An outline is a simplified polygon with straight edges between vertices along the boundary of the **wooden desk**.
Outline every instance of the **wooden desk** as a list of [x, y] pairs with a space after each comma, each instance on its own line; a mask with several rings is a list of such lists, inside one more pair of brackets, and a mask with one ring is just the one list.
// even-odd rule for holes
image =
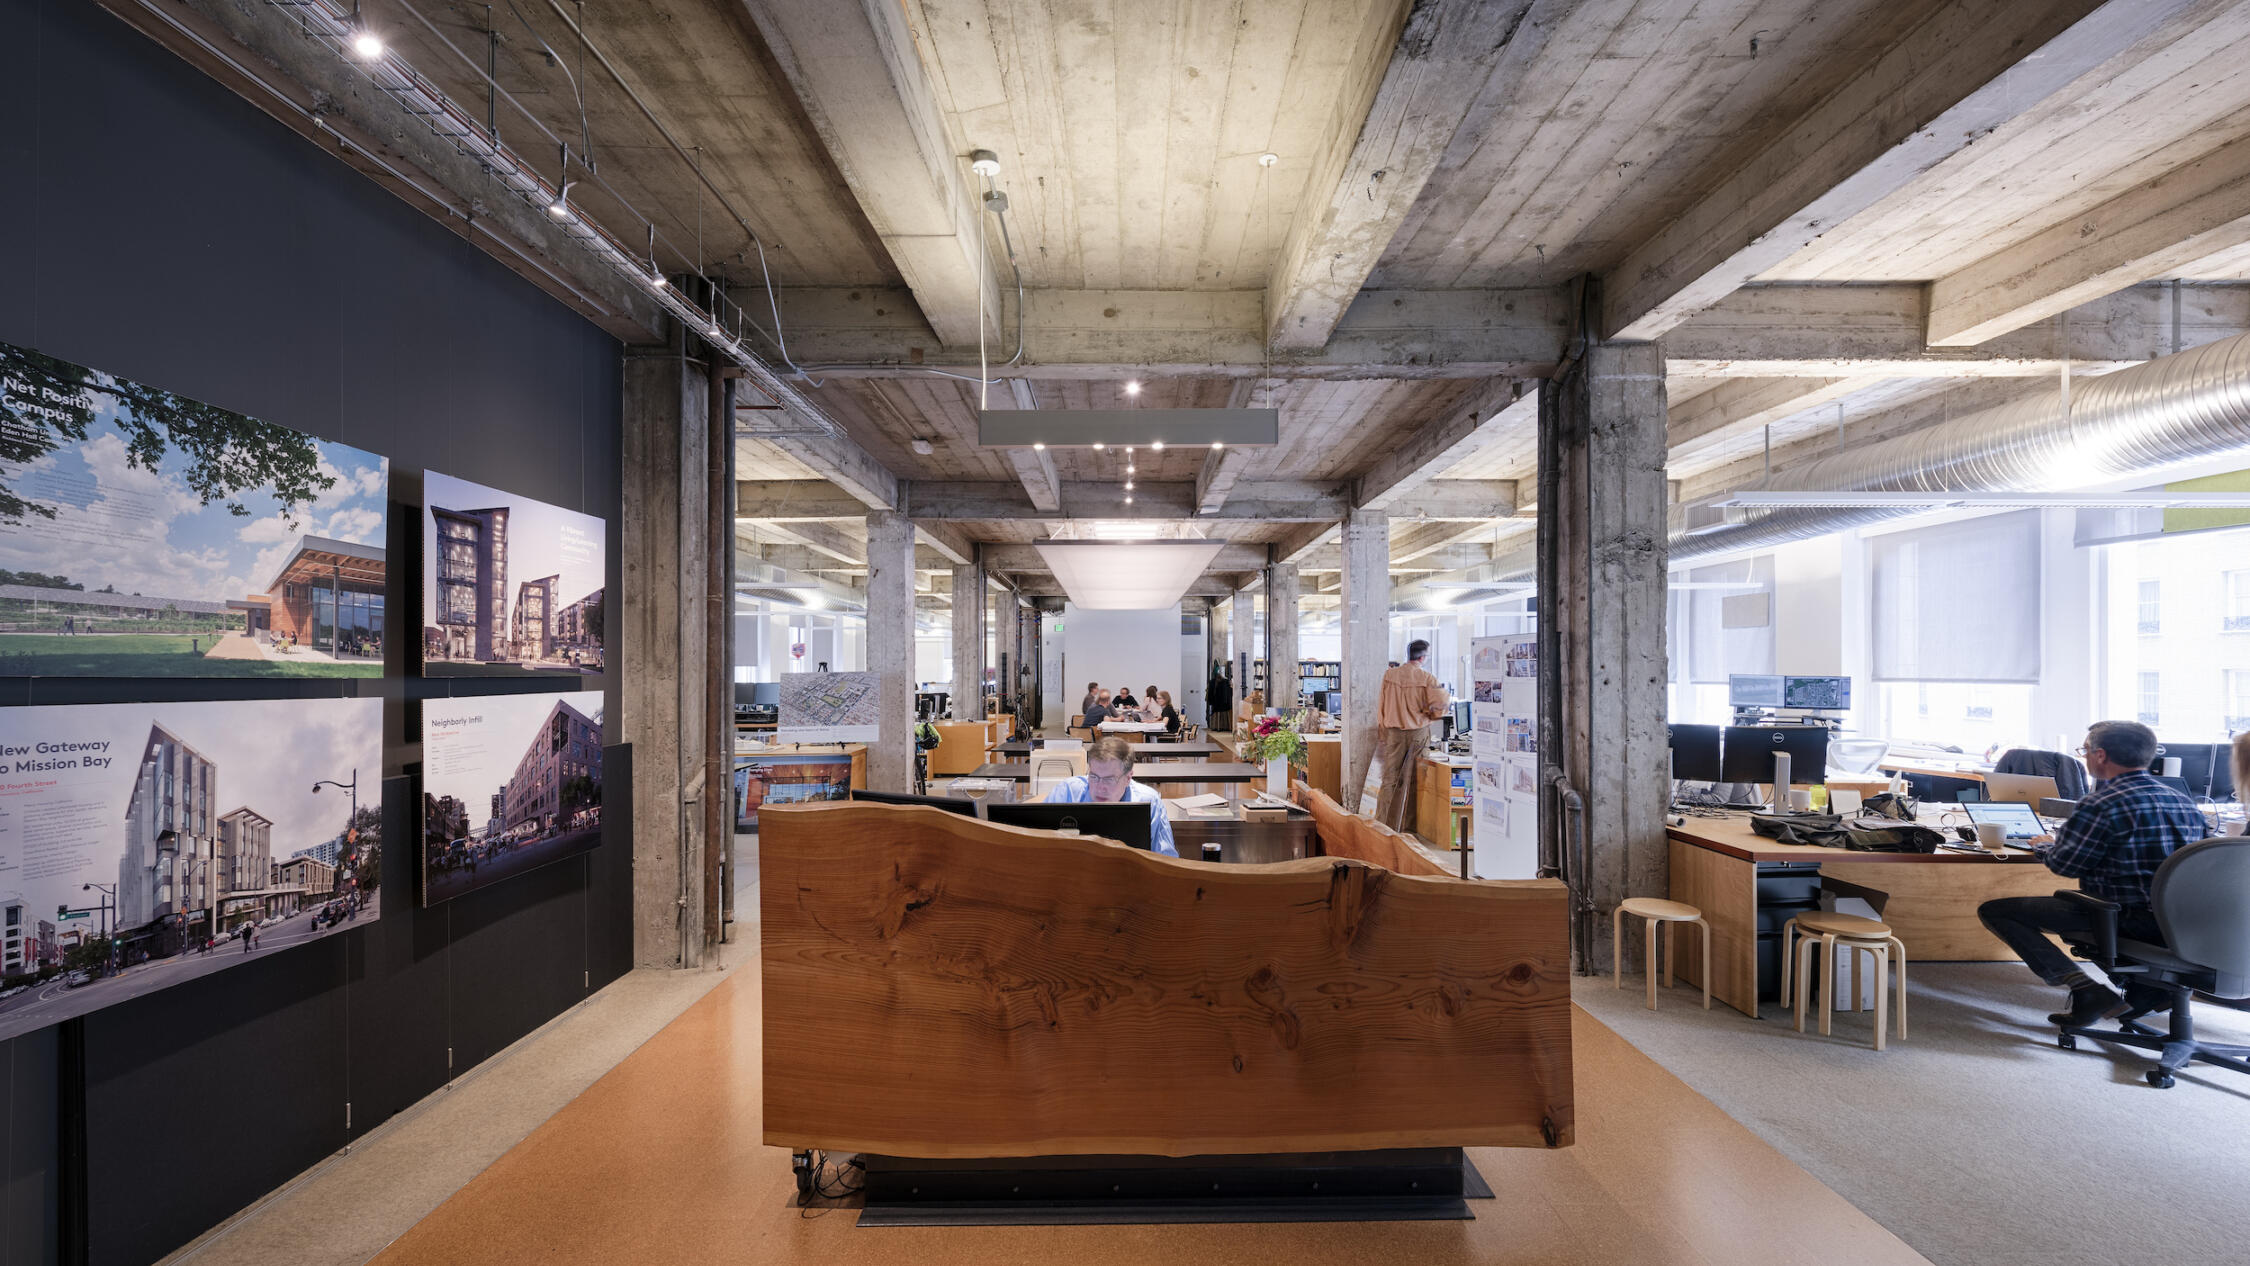
[[970, 722], [935, 722], [934, 727], [939, 737], [939, 744], [928, 753], [928, 773], [932, 777], [968, 774], [987, 759], [987, 754], [994, 741], [999, 721], [985, 720]]
[[[1218, 743], [1204, 740], [1190, 742], [1137, 742], [1130, 745], [1137, 760], [1179, 758], [1183, 759], [1213, 757], [1232, 754]], [[993, 754], [1004, 758], [1027, 759], [1033, 748], [1030, 740], [996, 743], [991, 750]]]
[[[2016, 961], [2016, 956], [1986, 931], [1976, 917], [1976, 908], [1985, 900], [2013, 896], [2045, 896], [2072, 886], [2027, 851], [2011, 848], [2002, 859], [1943, 850], [1930, 854], [1865, 853], [1779, 843], [1756, 835], [1745, 814], [1722, 818], [1688, 817], [1686, 826], [1670, 828], [1670, 898], [1699, 907], [1712, 931], [1712, 995], [1754, 1018], [1758, 1016], [1757, 948], [1760, 863], [1816, 864], [1818, 875], [1888, 893], [1883, 919], [1901, 940], [1911, 961]], [[1686, 953], [1676, 973], [1700, 985], [1700, 964]]]
[[1306, 759], [1292, 764], [1293, 771], [1303, 771], [1292, 774], [1341, 803], [1342, 764], [1341, 759], [1341, 736], [1305, 736]]
[[[1264, 779], [1264, 770], [1260, 766], [1242, 763], [1184, 760], [1136, 764], [1131, 775], [1134, 781], [1152, 784], [1182, 784], [1187, 783], [1244, 784]], [[1009, 779], [1020, 782], [1029, 782], [1031, 765], [1026, 761], [987, 764], [969, 772], [976, 777]]]
[[[1441, 753], [1425, 752], [1416, 765], [1416, 783], [1410, 829], [1425, 841], [1443, 848], [1450, 848], [1454, 838], [1456, 809], [1451, 800], [1452, 775], [1454, 768]], [[1460, 806], [1460, 812], [1468, 813], [1468, 806]]]
[[1984, 781], [1990, 770], [1971, 766], [1951, 767], [1933, 764], [1885, 760], [1880, 763], [1879, 769], [1901, 773], [1956, 779], [1980, 783]]

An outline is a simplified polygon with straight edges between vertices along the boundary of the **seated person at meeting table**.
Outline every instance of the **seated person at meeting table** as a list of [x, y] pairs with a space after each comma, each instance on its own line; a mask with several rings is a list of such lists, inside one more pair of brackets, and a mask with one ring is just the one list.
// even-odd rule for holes
[[1149, 719], [1165, 721], [1166, 733], [1175, 735], [1181, 732], [1182, 724], [1181, 717], [1174, 705], [1172, 697], [1168, 692], [1159, 692], [1160, 706], [1157, 716]]
[[1151, 851], [1178, 857], [1169, 817], [1160, 795], [1148, 785], [1132, 782], [1130, 775], [1135, 760], [1131, 744], [1118, 736], [1105, 736], [1094, 741], [1086, 750], [1088, 773], [1067, 778], [1041, 799], [1053, 803], [1141, 803], [1149, 805], [1152, 816]]
[[1086, 689], [1087, 692], [1081, 705], [1080, 712], [1081, 717], [1091, 713], [1100, 696], [1100, 689], [1097, 682], [1089, 682]]
[[1147, 722], [1161, 719], [1161, 692], [1155, 685], [1149, 685], [1141, 696], [1142, 706], [1142, 719]]
[[[2157, 754], [2158, 740], [2151, 728], [2135, 722], [2103, 721], [2091, 726], [2081, 752], [2096, 785], [2053, 837], [2034, 840], [2034, 852], [2056, 874], [2080, 880], [2081, 891], [2123, 907], [2118, 918], [2118, 935], [2160, 946], [2166, 942], [2150, 908], [2150, 884], [2157, 869], [2175, 850], [2209, 835], [2206, 819], [2190, 797], [2160, 782], [2148, 769]], [[2083, 1026], [2123, 1012], [2128, 1004], [2110, 987], [2095, 982], [2081, 965], [2047, 939], [2045, 932], [2069, 934], [2091, 932], [2092, 914], [2062, 897], [2006, 897], [1981, 904], [1979, 920], [2047, 983], [2070, 989], [2068, 1008], [2049, 1017], [2057, 1025]]]
[[1129, 687], [1121, 687], [1114, 696], [1114, 704], [1116, 709], [1125, 710], [1138, 710], [1139, 702], [1132, 694]]
[[1083, 725], [1090, 729], [1096, 727], [1113, 716], [1115, 710], [1109, 693], [1105, 690], [1098, 693], [1093, 703], [1083, 711]]

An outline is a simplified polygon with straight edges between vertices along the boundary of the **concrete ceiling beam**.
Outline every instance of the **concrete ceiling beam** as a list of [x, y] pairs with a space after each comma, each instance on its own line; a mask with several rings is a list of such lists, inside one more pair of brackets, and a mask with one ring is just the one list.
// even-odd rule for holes
[[[1190, 583], [1182, 596], [1189, 598], [1225, 598], [1236, 591], [1235, 582], [1226, 576], [1207, 574]], [[1033, 600], [1067, 598], [1067, 591], [1049, 578], [1038, 578], [1024, 585], [1020, 591], [1023, 597]]]
[[930, 547], [952, 564], [965, 565], [974, 561], [977, 547], [963, 530], [948, 523], [917, 519], [914, 524], [916, 539]]
[[[1059, 512], [1061, 502], [1061, 481], [1051, 454], [1036, 448], [1019, 446], [1002, 450], [1034, 507], [1049, 513]], [[1009, 379], [1004, 397], [1016, 410], [1034, 410], [1037, 406], [1030, 382], [1023, 379]]]
[[572, 235], [563, 223], [502, 187], [482, 161], [432, 131], [430, 121], [372, 83], [360, 68], [308, 33], [286, 5], [197, 0], [154, 6], [120, 0], [102, 0], [104, 8], [485, 253], [624, 343], [661, 342], [667, 318], [643, 288], [623, 277]]
[[1980, 344], [2139, 283], [2166, 277], [2216, 275], [2202, 262], [2250, 246], [2250, 141], [2239, 140], [2124, 192], [2088, 212], [2056, 224], [1930, 284], [1927, 341], [1931, 346], [1966, 347]]
[[735, 433], [738, 438], [758, 438], [787, 454], [860, 503], [861, 510], [896, 508], [900, 482], [892, 472], [847, 435], [827, 424], [814, 424], [796, 413], [737, 409]]
[[1537, 424], [1537, 394], [1525, 392], [1520, 380], [1498, 379], [1483, 385], [1445, 415], [1427, 423], [1387, 451], [1354, 484], [1352, 499], [1354, 506], [1397, 513], [1423, 508], [1418, 494], [1436, 476], [1467, 459], [1496, 438]]
[[[1196, 480], [1195, 503], [1200, 514], [1216, 514], [1221, 510], [1251, 458], [1251, 450], [1238, 447], [1209, 452]], [[1237, 380], [1231, 388], [1227, 408], [1271, 407], [1270, 380], [1245, 378]]]
[[865, 543], [828, 524], [812, 522], [789, 522], [768, 524], [765, 529], [774, 535], [793, 542], [847, 564], [866, 566], [867, 554]]
[[1896, 44], [1867, 61], [1813, 108], [1603, 277], [1601, 330], [1607, 339], [1654, 340], [1778, 265], [1805, 246], [2125, 51], [2195, 0], [1954, 0], [1925, 19]]
[[810, 122], [942, 345], [964, 347], [978, 343], [980, 309], [986, 339], [1000, 338], [1001, 294], [992, 269], [987, 266], [982, 208], [963, 154], [957, 153], [929, 83], [903, 6], [893, 0], [744, 0], [747, 10], [805, 109]]
[[2053, 377], [2067, 364], [2076, 373], [2102, 373], [2144, 362], [2175, 350], [2250, 331], [2250, 285], [2223, 284], [2136, 286], [2018, 329], [1973, 348], [1934, 348], [1926, 345], [1926, 286], [1909, 282], [1834, 286], [1781, 283], [1745, 287], [1675, 328], [1661, 339], [1668, 375], [1678, 377], [1833, 378]]
[[1313, 160], [1305, 194], [1268, 278], [1264, 302], [1267, 340], [1276, 349], [1315, 351], [1325, 346], [1494, 78], [1519, 78], [1543, 44], [1553, 19], [1526, 21], [1531, 5], [1523, 0], [1429, 0], [1411, 4], [1395, 1], [1368, 7], [1344, 104]]
[[[1262, 291], [1152, 291], [1033, 289], [1025, 295], [1025, 361], [1006, 370], [1012, 377], [1071, 380], [1135, 377], [1364, 378], [1544, 377], [1553, 370], [1567, 340], [1569, 297], [1564, 288], [1515, 290], [1362, 291], [1350, 304], [1324, 348], [1308, 351], [1277, 350], [1266, 345]], [[791, 353], [799, 363], [823, 364], [822, 377], [892, 377], [919, 364], [975, 374], [976, 358], [947, 354], [904, 290], [893, 287], [784, 287], [776, 294]], [[764, 291], [739, 297], [765, 306]]]
[[1789, 378], [1733, 378], [1668, 409], [1667, 446], [1673, 460], [1688, 459], [1773, 423], [1835, 401], [1880, 380], [1867, 378]]
[[[1208, 514], [1197, 513], [1197, 485], [1183, 481], [1140, 481], [1131, 495], [1113, 482], [1064, 482], [1061, 514], [1038, 510], [1013, 482], [916, 482], [909, 486], [903, 508], [916, 521], [1046, 520], [1103, 519], [1334, 523], [1349, 507], [1348, 498], [1334, 485], [1293, 481], [1241, 482], [1221, 510]], [[1438, 480], [1425, 484], [1413, 507], [1417, 516], [1426, 519], [1483, 520], [1515, 514], [1516, 486], [1512, 481]], [[786, 506], [788, 484], [767, 485], [758, 508]], [[829, 500], [816, 491], [810, 496], [823, 503]]]

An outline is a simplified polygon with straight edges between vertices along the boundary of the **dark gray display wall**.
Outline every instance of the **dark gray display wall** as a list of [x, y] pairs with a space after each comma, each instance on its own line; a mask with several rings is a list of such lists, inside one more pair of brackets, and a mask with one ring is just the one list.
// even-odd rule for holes
[[[189, 1240], [625, 972], [631, 960], [626, 752], [614, 748], [603, 847], [426, 912], [413, 906], [414, 728], [421, 696], [526, 688], [522, 684], [406, 679], [397, 660], [419, 626], [419, 469], [437, 469], [607, 519], [611, 628], [617, 628], [620, 386], [618, 345], [471, 247], [85, 0], [0, 1], [0, 339], [388, 456], [392, 463], [389, 671], [381, 682], [0, 679], [0, 705], [198, 698], [281, 698], [347, 692], [385, 696], [385, 858], [380, 921], [0, 1045], [0, 1266], [48, 1262], [145, 1263]], [[615, 668], [607, 701], [615, 742]]]

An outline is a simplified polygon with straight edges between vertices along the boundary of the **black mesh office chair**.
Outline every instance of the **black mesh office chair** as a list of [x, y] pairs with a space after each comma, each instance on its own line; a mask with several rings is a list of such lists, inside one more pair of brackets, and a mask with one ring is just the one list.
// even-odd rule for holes
[[2117, 936], [2118, 905], [2073, 890], [2056, 894], [2106, 916], [2076, 948], [2135, 994], [2163, 990], [2170, 1008], [2169, 1033], [2137, 1022], [2159, 1006], [2136, 1003], [2115, 1029], [2064, 1026], [2057, 1042], [2065, 1049], [2075, 1049], [2079, 1037], [2160, 1052], [2159, 1066], [2145, 1073], [2151, 1086], [2170, 1089], [2177, 1071], [2195, 1059], [2250, 1074], [2250, 1046], [2208, 1043], [2196, 1039], [2190, 1008], [2191, 994], [2202, 993], [2223, 1004], [2250, 998], [2250, 837], [2217, 837], [2179, 848], [2157, 871], [2151, 889], [2152, 910], [2168, 946], [2157, 946]]

